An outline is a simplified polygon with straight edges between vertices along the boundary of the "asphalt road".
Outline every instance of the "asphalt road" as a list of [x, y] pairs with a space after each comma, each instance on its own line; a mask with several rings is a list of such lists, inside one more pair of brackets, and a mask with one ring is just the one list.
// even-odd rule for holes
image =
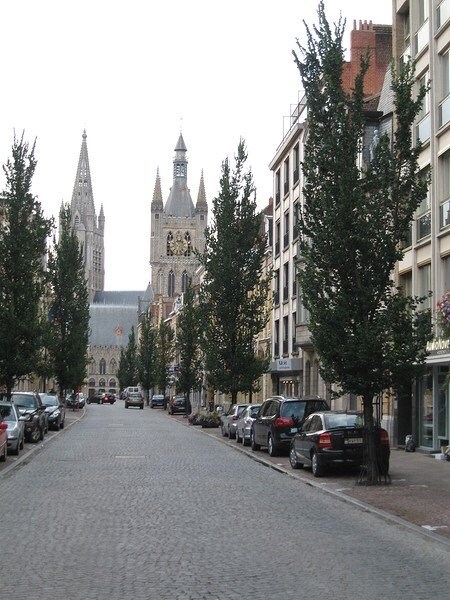
[[445, 599], [450, 597], [450, 547], [349, 504], [254, 460], [193, 427], [183, 425], [160, 410], [125, 409], [120, 401], [114, 405], [89, 405], [86, 417], [0, 473], [0, 500], [2, 508], [2, 557], [0, 573], [0, 597], [15, 600], [32, 598], [36, 600], [220, 599], [269, 600], [331, 597], [335, 600], [363, 599]]

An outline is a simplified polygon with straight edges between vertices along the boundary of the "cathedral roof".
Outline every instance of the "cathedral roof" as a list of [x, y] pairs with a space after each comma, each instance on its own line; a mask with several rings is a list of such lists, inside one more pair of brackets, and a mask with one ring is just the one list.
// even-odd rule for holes
[[92, 304], [99, 305], [131, 306], [137, 309], [139, 298], [143, 298], [146, 292], [142, 291], [96, 291]]
[[192, 218], [195, 214], [195, 208], [187, 184], [187, 162], [186, 153], [187, 149], [181, 132], [175, 148], [174, 166], [173, 171], [173, 183], [166, 204], [164, 208], [164, 212], [167, 217], [185, 217]]
[[92, 183], [90, 171], [89, 160], [86, 140], [87, 136], [85, 129], [82, 135], [82, 142], [74, 185], [71, 204], [72, 218], [78, 212], [82, 222], [85, 222], [86, 217], [95, 215], [95, 210]]

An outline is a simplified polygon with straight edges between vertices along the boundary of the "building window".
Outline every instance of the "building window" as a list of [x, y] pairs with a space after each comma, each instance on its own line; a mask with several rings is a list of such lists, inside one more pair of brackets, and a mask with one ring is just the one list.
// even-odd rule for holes
[[442, 295], [444, 295], [448, 289], [449, 291], [450, 289], [450, 255], [448, 255], [442, 258], [442, 276], [443, 286]]
[[284, 237], [283, 235], [284, 250], [289, 244], [289, 236], [290, 232], [289, 217], [289, 212], [286, 212], [284, 216]]
[[273, 293], [274, 303], [276, 305], [278, 305], [280, 301], [280, 282], [279, 271], [278, 269], [274, 271]]
[[277, 357], [279, 356], [279, 320], [274, 321], [274, 356]]
[[450, 54], [450, 51], [448, 51], [443, 54], [441, 58], [442, 70], [442, 100], [439, 106], [439, 120], [438, 124], [440, 128], [441, 127], [450, 121], [450, 62], [449, 58]]
[[291, 317], [291, 321], [292, 341], [292, 346], [293, 352], [297, 352], [296, 339], [296, 323], [297, 325], [296, 318], [296, 312], [293, 312]]
[[409, 272], [401, 274], [399, 278], [399, 287], [403, 296], [412, 296], [412, 273], [410, 270]]
[[102, 375], [106, 374], [106, 360], [103, 358], [102, 358], [99, 363], [99, 373]]
[[283, 266], [283, 302], [287, 301], [289, 297], [289, 263], [285, 263]]
[[284, 195], [287, 195], [289, 191], [289, 156], [284, 162], [284, 185], [283, 192], [284, 190]]
[[300, 161], [299, 144], [297, 143], [294, 148], [293, 155], [293, 184], [295, 184], [298, 182], [299, 178]]
[[[428, 296], [431, 289], [431, 266], [432, 265], [428, 264], [418, 269], [418, 296]], [[430, 297], [427, 297], [423, 303], [421, 304], [421, 308], [424, 310], [430, 309], [431, 305]]]
[[275, 174], [275, 201], [277, 206], [280, 202], [281, 196], [281, 185], [280, 170], [278, 170]]
[[299, 207], [298, 202], [295, 202], [293, 206], [293, 216], [292, 235], [292, 239], [295, 240], [298, 238], [298, 213]]
[[274, 254], [277, 255], [280, 253], [280, 234], [281, 236], [280, 227], [280, 222], [278, 221], [275, 225], [275, 239], [274, 250]]
[[112, 374], [116, 374], [117, 372], [117, 363], [115, 359], [114, 358], [110, 360], [109, 372]]
[[173, 233], [171, 232], [169, 232], [167, 236], [166, 247], [166, 252], [167, 256], [173, 256], [172, 244], [173, 240]]
[[439, 178], [441, 190], [440, 217], [440, 229], [450, 225], [450, 151], [448, 151], [440, 157], [438, 165], [439, 167]]
[[184, 253], [184, 256], [189, 257], [187, 256], [191, 256], [192, 248], [191, 237], [189, 232], [185, 232], [184, 237], [185, 243], [185, 247], [186, 249]]
[[414, 37], [415, 43], [415, 50], [418, 55], [425, 47], [428, 43], [429, 36], [428, 33], [428, 4], [429, 0], [418, 0], [418, 17], [419, 27]]
[[283, 355], [287, 355], [289, 352], [289, 332], [288, 317], [286, 316], [284, 317], [283, 318]]
[[182, 282], [181, 289], [182, 293], [186, 292], [188, 285], [189, 277], [186, 271], [185, 270], [182, 274], [182, 279], [181, 284]]
[[[431, 133], [431, 124], [429, 110], [430, 112], [430, 93], [428, 89], [422, 101], [422, 105], [418, 117], [419, 121], [416, 127], [416, 135], [417, 139], [423, 142], [429, 140]], [[427, 86], [429, 82], [428, 71], [418, 81], [418, 89]]]
[[[431, 234], [431, 210], [430, 189], [428, 185], [426, 197], [422, 200], [416, 212], [416, 237], [418, 241]], [[429, 175], [429, 169], [428, 167], [421, 172], [421, 177], [424, 179], [428, 179]]]
[[443, 0], [437, 8], [437, 28], [440, 28], [450, 17], [450, 0]]
[[173, 297], [175, 292], [175, 276], [173, 271], [171, 270], [168, 275], [168, 297]]

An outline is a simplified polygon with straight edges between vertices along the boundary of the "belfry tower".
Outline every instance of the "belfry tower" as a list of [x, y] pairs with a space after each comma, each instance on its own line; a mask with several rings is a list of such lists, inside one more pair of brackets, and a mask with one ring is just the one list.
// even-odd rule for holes
[[181, 132], [175, 148], [175, 155], [173, 163], [173, 182], [165, 207], [163, 203], [159, 170], [157, 172], [151, 208], [150, 264], [151, 268], [151, 280], [155, 298], [159, 297], [167, 308], [171, 307], [175, 298], [186, 290], [189, 280], [196, 284], [195, 276], [199, 263], [194, 254], [194, 248], [203, 253], [205, 242], [208, 209], [206, 200], [203, 171], [201, 175], [196, 205], [194, 206], [187, 183], [187, 149]]
[[104, 256], [104, 232], [105, 220], [102, 204], [98, 218], [95, 211], [93, 192], [86, 139], [86, 130], [82, 136], [82, 143], [71, 202], [72, 226], [83, 249], [86, 278], [89, 294], [89, 303], [93, 301], [95, 292], [104, 290], [105, 263]]

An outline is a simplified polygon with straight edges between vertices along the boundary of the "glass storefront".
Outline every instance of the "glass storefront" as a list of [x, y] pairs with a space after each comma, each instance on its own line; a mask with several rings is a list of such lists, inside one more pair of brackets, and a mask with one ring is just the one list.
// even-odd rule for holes
[[417, 412], [418, 436], [419, 446], [429, 448], [433, 448], [433, 428], [434, 424], [433, 403], [433, 374], [432, 369], [429, 369], [427, 373], [418, 381], [418, 397]]
[[449, 366], [438, 366], [438, 386], [437, 411], [436, 418], [437, 416], [437, 435], [441, 446], [442, 445], [448, 445], [448, 408], [449, 386]]
[[438, 451], [442, 445], [448, 445], [449, 439], [449, 407], [450, 373], [448, 363], [445, 365], [440, 365], [430, 366], [425, 375], [418, 382], [417, 389], [416, 420], [417, 440], [420, 447], [432, 449]]

